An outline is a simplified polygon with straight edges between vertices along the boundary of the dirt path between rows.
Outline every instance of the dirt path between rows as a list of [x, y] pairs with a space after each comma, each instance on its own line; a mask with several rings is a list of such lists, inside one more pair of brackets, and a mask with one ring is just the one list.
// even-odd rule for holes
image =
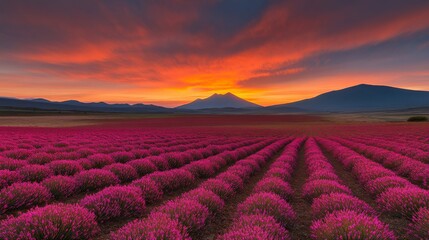
[[[354, 196], [364, 201], [377, 210], [378, 207], [372, 195], [366, 191], [350, 171], [346, 171], [340, 161], [336, 159], [328, 152], [321, 146], [319, 145], [327, 158], [334, 168], [337, 175], [342, 181], [342, 182], [352, 190]], [[380, 220], [389, 225], [391, 230], [394, 231], [395, 235], [397, 236], [398, 240], [403, 239], [410, 239], [407, 236], [407, 231], [406, 229], [409, 223], [409, 221], [404, 218], [398, 218], [392, 217], [386, 214], [381, 214], [379, 217]]]
[[273, 162], [278, 158], [285, 148], [283, 147], [279, 152], [268, 161], [266, 163], [261, 169], [261, 170], [254, 174], [248, 181], [244, 183], [244, 188], [238, 192], [231, 198], [225, 202], [225, 206], [222, 211], [212, 218], [200, 232], [195, 236], [191, 236], [196, 240], [210, 240], [214, 239], [218, 236], [224, 234], [235, 219], [237, 206], [244, 201], [247, 197], [251, 195], [254, 187], [264, 176]]
[[[148, 205], [146, 209], [145, 214], [137, 218], [130, 218], [113, 221], [106, 224], [101, 224], [100, 229], [101, 227], [101, 233], [94, 239], [98, 240], [107, 239], [110, 233], [117, 230], [128, 223], [136, 219], [143, 219], [149, 215], [155, 208], [164, 204], [170, 200], [176, 199], [184, 193], [197, 188], [201, 183], [209, 179], [210, 178], [199, 178], [194, 181], [192, 185], [186, 188], [183, 188], [168, 194], [163, 197], [161, 201], [154, 204]], [[219, 175], [227, 170], [227, 169], [235, 164], [235, 163], [228, 164], [220, 169], [216, 174], [213, 178]], [[271, 145], [269, 144], [264, 147]], [[258, 152], [261, 150], [257, 151]]]
[[290, 234], [293, 240], [310, 239], [311, 231], [310, 233], [310, 228], [312, 221], [311, 204], [305, 200], [302, 196], [302, 188], [306, 181], [308, 177], [307, 168], [305, 164], [305, 159], [304, 152], [305, 150], [303, 142], [298, 156], [296, 168], [290, 183], [295, 192], [290, 202], [298, 217], [296, 223], [292, 229], [291, 228]]

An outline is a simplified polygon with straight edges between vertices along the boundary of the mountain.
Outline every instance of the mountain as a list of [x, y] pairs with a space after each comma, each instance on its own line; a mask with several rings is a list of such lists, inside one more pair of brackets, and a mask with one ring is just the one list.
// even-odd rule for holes
[[243, 109], [258, 108], [262, 107], [258, 105], [240, 98], [235, 95], [231, 93], [227, 93], [225, 94], [214, 94], [208, 98], [202, 99], [198, 99], [190, 103], [177, 107], [177, 109], [197, 110], [206, 109], [219, 109], [226, 108]]
[[55, 102], [44, 99], [39, 98], [35, 99], [25, 99], [5, 98], [0, 97], [0, 107], [12, 109], [42, 110], [69, 111], [92, 112], [105, 112], [128, 113], [149, 113], [166, 112], [170, 112], [170, 109], [154, 105], [136, 104], [132, 105], [128, 104], [108, 104], [103, 102], [93, 103], [85, 103], [74, 100], [70, 100], [61, 102]]
[[276, 105], [268, 107], [268, 109], [280, 111], [284, 108], [295, 108], [310, 112], [354, 112], [377, 111], [393, 110], [413, 108], [428, 107], [429, 105], [429, 91], [420, 91], [410, 90], [385, 86], [362, 84], [355, 86], [335, 91], [328, 92], [320, 95], [313, 98], [286, 104]]

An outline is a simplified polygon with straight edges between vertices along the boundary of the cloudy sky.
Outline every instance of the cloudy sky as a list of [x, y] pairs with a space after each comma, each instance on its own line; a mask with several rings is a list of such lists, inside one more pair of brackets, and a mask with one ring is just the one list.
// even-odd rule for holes
[[311, 97], [320, 93], [361, 83], [389, 85], [407, 88], [429, 90], [429, 0], [294, 0], [290, 1], [276, 0], [120, 0], [48, 0], [42, 1], [0, 0], [0, 96], [27, 98], [40, 97], [56, 100], [78, 99], [82, 101], [137, 102], [174, 106], [215, 93], [231, 92], [262, 105], [284, 103]]

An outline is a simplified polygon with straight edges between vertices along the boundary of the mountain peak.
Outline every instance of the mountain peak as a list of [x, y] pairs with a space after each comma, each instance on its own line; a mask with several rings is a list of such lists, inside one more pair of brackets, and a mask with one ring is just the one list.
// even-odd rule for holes
[[424, 107], [429, 106], [429, 92], [404, 89], [388, 86], [364, 84], [360, 84], [354, 86], [321, 94], [313, 98], [287, 104], [280, 105], [286, 107], [293, 107], [311, 111], [334, 112], [353, 112], [370, 111], [391, 110]]
[[260, 106], [258, 105], [238, 97], [230, 92], [224, 94], [220, 94], [216, 93], [207, 98], [203, 99], [199, 98], [192, 102], [178, 107], [176, 108], [180, 109], [186, 109], [195, 110], [202, 109], [225, 108], [259, 108]]

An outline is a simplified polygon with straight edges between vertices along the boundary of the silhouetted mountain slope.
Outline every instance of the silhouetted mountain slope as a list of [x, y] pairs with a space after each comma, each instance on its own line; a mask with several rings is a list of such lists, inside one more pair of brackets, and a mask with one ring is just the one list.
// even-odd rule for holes
[[335, 91], [328, 92], [320, 95], [313, 98], [286, 104], [276, 105], [268, 107], [266, 108], [280, 110], [283, 108], [296, 108], [312, 112], [353, 112], [372, 111], [389, 110], [413, 108], [425, 107], [429, 106], [429, 91], [419, 91], [403, 89], [386, 86], [381, 86], [363, 84]]
[[72, 111], [78, 111], [101, 112], [121, 112], [125, 113], [152, 112], [166, 112], [170, 111], [170, 109], [158, 106], [152, 105], [136, 104], [132, 105], [128, 104], [109, 104], [101, 102], [99, 103], [83, 103], [75, 100], [71, 100], [62, 102], [52, 102], [48, 100], [44, 99], [23, 100], [19, 99], [7, 98], [0, 98], [0, 107], [20, 108], [31, 109], [49, 110]]
[[177, 109], [188, 109], [192, 110], [207, 109], [234, 108], [260, 108], [261, 106], [250, 102], [240, 98], [231, 93], [225, 94], [215, 94], [207, 98], [203, 99], [198, 99], [190, 103], [177, 107]]

